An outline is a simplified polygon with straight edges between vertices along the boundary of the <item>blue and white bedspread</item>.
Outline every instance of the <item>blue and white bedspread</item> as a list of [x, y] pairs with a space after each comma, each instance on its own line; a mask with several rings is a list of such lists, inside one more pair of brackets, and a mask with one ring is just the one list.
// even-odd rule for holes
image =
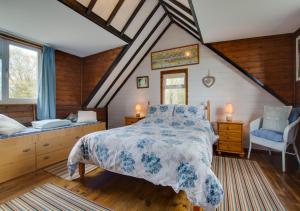
[[206, 208], [210, 208], [217, 207], [223, 198], [223, 188], [211, 169], [212, 155], [212, 145], [216, 138], [209, 121], [203, 120], [195, 122], [188, 120], [181, 122], [173, 119], [147, 118], [133, 125], [109, 130], [96, 132], [85, 136], [78, 141], [72, 150], [69, 156], [68, 163], [69, 171], [72, 176], [79, 162], [95, 164], [106, 170], [122, 174], [145, 179], [157, 185], [170, 186], [177, 192], [181, 190], [185, 191], [189, 200], [194, 204]]

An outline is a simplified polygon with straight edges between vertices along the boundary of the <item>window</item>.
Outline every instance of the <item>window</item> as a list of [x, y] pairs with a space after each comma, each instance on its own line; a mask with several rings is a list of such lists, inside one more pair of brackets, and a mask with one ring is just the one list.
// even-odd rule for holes
[[188, 94], [188, 80], [187, 69], [183, 69], [179, 70], [161, 71], [161, 103], [164, 104], [187, 104]]
[[11, 41], [0, 39], [0, 84], [1, 90], [0, 88], [1, 103], [35, 103], [37, 98], [38, 84], [38, 74], [40, 67], [40, 61], [41, 53], [40, 49], [28, 46]]

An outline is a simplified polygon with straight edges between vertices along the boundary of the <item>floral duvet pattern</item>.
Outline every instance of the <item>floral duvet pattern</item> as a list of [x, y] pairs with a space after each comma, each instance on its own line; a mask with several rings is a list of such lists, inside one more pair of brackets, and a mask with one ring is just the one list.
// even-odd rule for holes
[[210, 167], [212, 160], [212, 145], [216, 139], [216, 137], [209, 122], [205, 120], [195, 122], [190, 120], [179, 121], [173, 118], [160, 119], [154, 118], [146, 118], [133, 125], [89, 134], [80, 139], [73, 148], [69, 156], [68, 163], [69, 173], [73, 174], [79, 162], [95, 164], [106, 170], [122, 174], [145, 179], [157, 185], [170, 186], [177, 192], [181, 190], [185, 191], [189, 200], [195, 205], [207, 208], [217, 207], [223, 198], [223, 189], [220, 183], [212, 171]]

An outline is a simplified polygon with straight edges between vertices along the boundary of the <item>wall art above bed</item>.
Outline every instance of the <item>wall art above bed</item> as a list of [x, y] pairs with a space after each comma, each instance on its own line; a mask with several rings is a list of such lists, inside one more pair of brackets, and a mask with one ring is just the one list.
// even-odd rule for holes
[[161, 69], [171, 67], [183, 66], [188, 65], [199, 64], [199, 45], [197, 44], [193, 44], [195, 45], [191, 45], [168, 49], [160, 51], [152, 52], [151, 55], [151, 66], [152, 70], [159, 69]]

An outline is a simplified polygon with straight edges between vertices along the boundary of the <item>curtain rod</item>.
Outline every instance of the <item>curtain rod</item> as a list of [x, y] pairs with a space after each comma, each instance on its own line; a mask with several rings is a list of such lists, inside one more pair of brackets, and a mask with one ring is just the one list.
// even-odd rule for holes
[[42, 45], [25, 39], [23, 38], [17, 37], [17, 36], [6, 33], [0, 31], [0, 38], [4, 38], [4, 39], [20, 43], [21, 44], [27, 45], [33, 47], [37, 48], [42, 49]]

